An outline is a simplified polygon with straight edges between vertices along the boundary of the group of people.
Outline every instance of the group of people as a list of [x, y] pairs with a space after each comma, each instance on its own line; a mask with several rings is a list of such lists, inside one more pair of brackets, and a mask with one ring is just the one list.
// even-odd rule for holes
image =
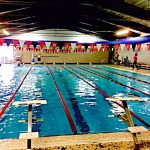
[[128, 60], [128, 56], [126, 56], [126, 59], [125, 57], [121, 63], [121, 60], [119, 60], [119, 54], [117, 51], [115, 57], [112, 57], [111, 63], [119, 65], [122, 64], [129, 67], [132, 66], [133, 71], [135, 67], [138, 71], [139, 68], [138, 63], [138, 54], [137, 51], [134, 55], [133, 60], [133, 64]]

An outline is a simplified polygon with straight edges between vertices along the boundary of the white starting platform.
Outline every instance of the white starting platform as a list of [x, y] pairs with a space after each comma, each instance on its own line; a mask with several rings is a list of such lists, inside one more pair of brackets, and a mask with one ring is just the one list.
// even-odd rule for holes
[[45, 100], [30, 100], [28, 101], [17, 101], [12, 103], [12, 105], [16, 106], [23, 105], [31, 105], [36, 104], [34, 105], [41, 104], [47, 104], [47, 101]]
[[142, 126], [135, 126], [133, 127], [128, 127], [128, 130], [132, 133], [137, 133], [148, 132], [148, 129], [147, 129]]
[[47, 101], [45, 100], [29, 100], [25, 101], [17, 101], [11, 104], [14, 106], [20, 106], [24, 105], [22, 106], [27, 105], [28, 107], [28, 120], [21, 120], [21, 122], [28, 122], [28, 132], [26, 133], [21, 133], [19, 137], [19, 139], [27, 139], [27, 148], [28, 150], [31, 149], [31, 139], [36, 138], [40, 137], [39, 136], [39, 133], [37, 132], [32, 132], [32, 105], [36, 105], [39, 104], [39, 105], [43, 104], [47, 104]]
[[39, 137], [39, 133], [37, 132], [30, 132], [26, 133], [20, 133], [19, 139], [31, 139], [38, 138]]

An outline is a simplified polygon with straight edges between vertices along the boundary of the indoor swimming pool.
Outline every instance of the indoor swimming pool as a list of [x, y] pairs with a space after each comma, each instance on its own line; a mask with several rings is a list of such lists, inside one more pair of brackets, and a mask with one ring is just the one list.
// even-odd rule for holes
[[[116, 132], [122, 132], [127, 131], [127, 124], [117, 116], [124, 114], [124, 110], [117, 105], [106, 100], [107, 97], [135, 97], [135, 96], [144, 98], [145, 102], [128, 102], [129, 109], [134, 113], [133, 118], [136, 125], [141, 125], [149, 129], [150, 125], [150, 76], [143, 75], [126, 71], [116, 69], [101, 65], [90, 66], [86, 65], [77, 66], [73, 65], [65, 65], [67, 66], [60, 65], [36, 66], [24, 65], [20, 66], [10, 65], [2, 65], [0, 68], [0, 104], [1, 114], [0, 123], [0, 139], [18, 138], [20, 133], [27, 132], [27, 122], [21, 120], [27, 120], [27, 106], [20, 106], [16, 107], [11, 104], [16, 101], [39, 100], [47, 100], [47, 105], [33, 105], [33, 132], [39, 132], [39, 136], [48, 136], [61, 135], [78, 134]], [[2, 110], [7, 106], [10, 99], [12, 100], [5, 111]], [[71, 120], [67, 115], [69, 112]], [[15, 99], [12, 99], [13, 95]]]

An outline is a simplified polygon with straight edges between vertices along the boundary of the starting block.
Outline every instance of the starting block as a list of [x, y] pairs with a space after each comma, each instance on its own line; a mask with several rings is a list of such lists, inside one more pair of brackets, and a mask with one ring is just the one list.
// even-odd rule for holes
[[29, 101], [17, 101], [12, 103], [13, 106], [26, 105], [40, 104], [47, 104], [47, 101], [45, 100], [31, 100]]
[[111, 101], [116, 101], [114, 102], [119, 101], [145, 101], [144, 98], [136, 97], [119, 97], [115, 98], [106, 98], [106, 100]]
[[141, 102], [145, 101], [144, 98], [136, 97], [118, 97], [116, 98], [107, 98], [105, 99], [109, 101], [116, 102], [121, 101], [123, 105], [123, 107], [125, 111], [126, 117], [128, 118], [126, 118], [129, 126], [128, 129], [132, 134], [133, 138], [134, 141], [136, 146], [138, 147], [139, 142], [136, 134], [138, 133], [145, 132], [148, 130], [142, 126], [134, 126], [134, 123], [131, 116], [130, 112], [128, 108], [127, 101], [141, 101]]
[[22, 133], [20, 134], [19, 139], [31, 139], [38, 138], [39, 137], [39, 133], [37, 132], [29, 132], [27, 133]]
[[137, 133], [148, 132], [148, 129], [147, 129], [142, 126], [135, 126], [133, 127], [128, 127], [128, 130], [132, 133]]

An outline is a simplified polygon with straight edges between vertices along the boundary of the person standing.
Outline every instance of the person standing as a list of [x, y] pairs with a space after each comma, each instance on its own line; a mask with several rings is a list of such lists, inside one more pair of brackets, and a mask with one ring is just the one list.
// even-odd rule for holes
[[137, 70], [139, 69], [137, 64], [138, 58], [138, 53], [135, 53], [134, 57], [133, 58], [133, 71], [136, 66]]

